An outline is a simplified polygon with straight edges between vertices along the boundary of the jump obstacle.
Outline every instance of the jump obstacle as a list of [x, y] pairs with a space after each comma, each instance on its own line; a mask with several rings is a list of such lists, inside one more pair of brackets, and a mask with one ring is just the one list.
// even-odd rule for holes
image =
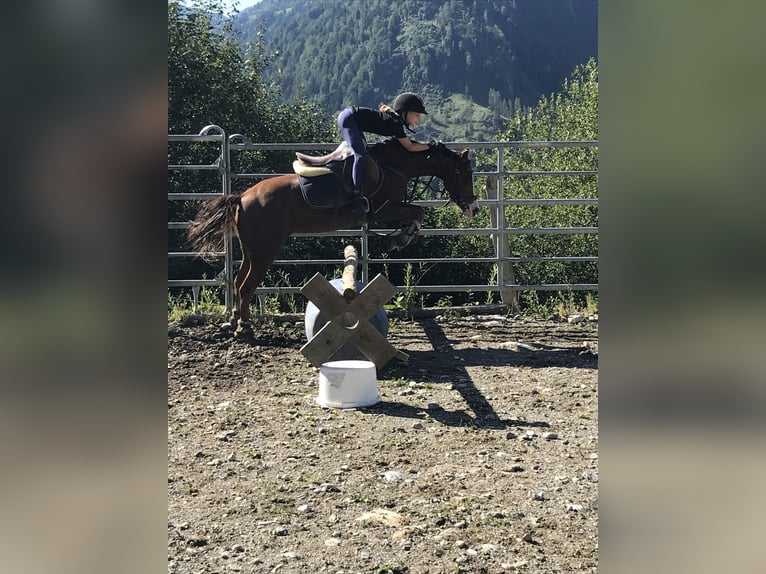
[[349, 349], [350, 344], [380, 369], [393, 358], [406, 362], [409, 358], [407, 354], [397, 349], [386, 339], [387, 319], [383, 306], [396, 292], [396, 288], [380, 273], [365, 286], [356, 280], [358, 258], [355, 246], [349, 245], [344, 248], [344, 268], [340, 279], [329, 283], [324, 276], [317, 273], [301, 288], [301, 292], [319, 311], [327, 321], [313, 334], [313, 327], [317, 317], [307, 307], [306, 326], [308, 342], [301, 347], [301, 352], [312, 365], [319, 367], [331, 358], [337, 358], [337, 354], [342, 348]]

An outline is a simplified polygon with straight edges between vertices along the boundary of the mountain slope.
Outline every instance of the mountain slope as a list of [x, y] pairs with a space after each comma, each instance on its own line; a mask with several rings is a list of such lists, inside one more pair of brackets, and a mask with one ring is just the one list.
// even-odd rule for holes
[[[597, 56], [597, 1], [591, 0], [447, 0], [441, 2], [416, 0], [265, 0], [237, 15], [233, 26], [241, 33], [242, 43], [256, 42], [261, 25], [266, 27], [261, 39], [264, 48], [272, 57], [270, 80], [278, 84], [287, 98], [302, 92], [317, 99], [330, 114], [352, 104], [376, 107], [379, 102], [390, 102], [399, 91], [410, 90], [422, 94], [433, 117], [443, 112], [451, 115], [429, 118], [421, 124], [421, 133], [472, 139], [486, 138], [502, 126], [502, 121], [518, 108], [535, 105], [541, 96], [557, 91], [576, 65]], [[478, 118], [467, 134], [450, 133], [454, 115]], [[464, 124], [457, 131], [467, 132]]]

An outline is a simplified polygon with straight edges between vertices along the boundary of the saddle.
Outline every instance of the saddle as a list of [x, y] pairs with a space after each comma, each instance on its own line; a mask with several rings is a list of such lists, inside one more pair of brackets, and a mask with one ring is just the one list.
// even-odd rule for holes
[[[298, 175], [302, 191], [306, 202], [313, 207], [331, 207], [344, 206], [351, 203], [351, 195], [353, 188], [352, 172], [353, 166], [353, 152], [348, 144], [344, 140], [334, 151], [323, 156], [311, 156], [296, 152], [297, 159], [292, 163], [294, 172]], [[364, 182], [365, 196], [372, 197], [383, 185], [383, 173], [373, 159], [368, 156], [365, 167]]]

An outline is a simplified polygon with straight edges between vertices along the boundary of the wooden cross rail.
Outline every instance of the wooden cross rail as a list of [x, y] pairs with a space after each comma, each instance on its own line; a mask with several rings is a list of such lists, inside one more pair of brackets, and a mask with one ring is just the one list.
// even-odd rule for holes
[[338, 292], [321, 274], [317, 273], [301, 288], [301, 293], [309, 299], [328, 318], [328, 322], [301, 348], [301, 352], [313, 366], [319, 367], [342, 346], [349, 341], [362, 353], [380, 369], [390, 360], [395, 357], [406, 362], [409, 356], [393, 347], [383, 334], [376, 330], [368, 320], [396, 293], [396, 288], [380, 273], [358, 293], [356, 293], [356, 250], [350, 245], [344, 250], [345, 266], [341, 281], [342, 294]]

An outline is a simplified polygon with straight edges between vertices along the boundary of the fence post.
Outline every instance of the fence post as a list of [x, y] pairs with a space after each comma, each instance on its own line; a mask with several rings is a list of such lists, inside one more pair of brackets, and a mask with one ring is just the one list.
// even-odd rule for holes
[[[233, 307], [233, 242], [234, 238], [233, 233], [226, 242], [224, 247], [225, 253], [224, 270], [225, 290], [225, 304], [227, 313], [230, 313]], [[221, 171], [222, 177], [223, 194], [227, 195], [231, 194], [231, 168], [230, 147], [228, 139], [222, 129]]]
[[[498, 259], [497, 268], [497, 282], [502, 303], [510, 306], [513, 311], [518, 310], [518, 302], [515, 290], [503, 287], [509, 283], [515, 284], [515, 273], [511, 262], [506, 260], [510, 254], [505, 215], [505, 206], [498, 202], [490, 212], [491, 226], [498, 231], [492, 237], [495, 249], [495, 255]], [[486, 190], [488, 199], [499, 200], [504, 199], [504, 162], [504, 147], [498, 147], [497, 169], [498, 175], [488, 175], [486, 179]]]

